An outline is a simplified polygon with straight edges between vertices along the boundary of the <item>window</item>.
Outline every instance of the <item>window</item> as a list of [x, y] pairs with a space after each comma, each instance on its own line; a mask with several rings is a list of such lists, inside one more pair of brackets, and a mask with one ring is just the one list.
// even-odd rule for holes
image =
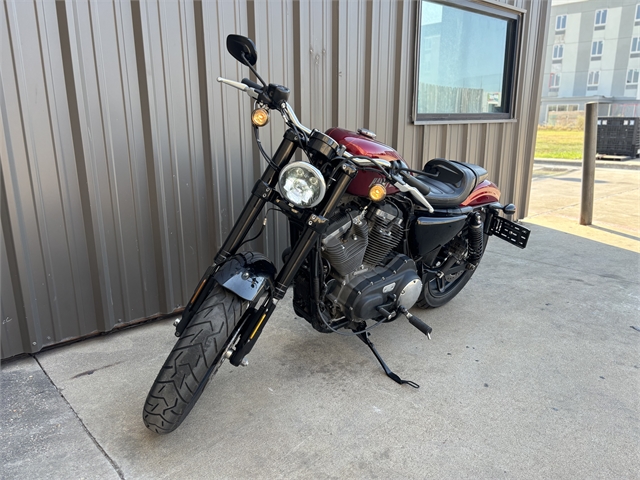
[[553, 60], [559, 60], [563, 58], [563, 44], [553, 45], [553, 54], [552, 56]]
[[598, 86], [599, 82], [599, 76], [600, 72], [598, 71], [592, 71], [588, 73], [588, 77], [587, 86], [589, 87]]
[[600, 27], [600, 29], [604, 27], [606, 23], [607, 13], [607, 9], [602, 9], [604, 10], [597, 10], [595, 14], [595, 20], [594, 24], [596, 28]]
[[513, 118], [513, 103], [517, 48], [520, 24], [520, 13], [466, 0], [457, 0], [456, 5], [442, 4], [435, 0], [421, 0], [420, 7], [417, 44], [418, 51], [415, 84], [414, 122], [465, 120], [506, 119]]
[[559, 104], [555, 105], [548, 105], [547, 110], [548, 114], [550, 112], [573, 112], [578, 111], [578, 105], [576, 104], [572, 104], [566, 105], [562, 104]]
[[638, 22], [640, 21], [640, 4], [637, 4], [636, 6], [635, 17], [635, 21]]
[[552, 89], [558, 89], [560, 84], [560, 74], [552, 73], [551, 73], [550, 77], [549, 88]]
[[640, 70], [636, 69], [629, 69], [627, 73], [626, 84], [629, 85], [637, 85], [639, 80]]
[[633, 54], [640, 53], [640, 37], [634, 37], [632, 38], [631, 47], [631, 54]]
[[602, 39], [597, 41], [592, 41], [591, 57], [601, 57], [603, 50], [603, 43]]
[[562, 31], [566, 29], [566, 27], [567, 15], [558, 15], [556, 18], [556, 23], [555, 30], [558, 31]]

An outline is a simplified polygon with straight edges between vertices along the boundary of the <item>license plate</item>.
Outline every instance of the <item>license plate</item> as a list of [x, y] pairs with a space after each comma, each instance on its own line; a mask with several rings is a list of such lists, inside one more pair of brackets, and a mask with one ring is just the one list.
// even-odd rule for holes
[[489, 234], [494, 235], [522, 249], [524, 249], [527, 245], [530, 233], [530, 230], [520, 225], [501, 217], [494, 216], [492, 220], [491, 226]]

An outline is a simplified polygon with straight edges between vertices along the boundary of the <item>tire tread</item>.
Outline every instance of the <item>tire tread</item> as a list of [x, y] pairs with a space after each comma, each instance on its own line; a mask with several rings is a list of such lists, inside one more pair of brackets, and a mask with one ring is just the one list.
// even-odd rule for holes
[[147, 397], [143, 410], [143, 420], [147, 428], [157, 433], [164, 434], [169, 433], [179, 426], [193, 407], [205, 386], [222, 348], [237, 325], [241, 317], [241, 300], [234, 294], [216, 285], [192, 320], [190, 324], [176, 343], [161, 369]]

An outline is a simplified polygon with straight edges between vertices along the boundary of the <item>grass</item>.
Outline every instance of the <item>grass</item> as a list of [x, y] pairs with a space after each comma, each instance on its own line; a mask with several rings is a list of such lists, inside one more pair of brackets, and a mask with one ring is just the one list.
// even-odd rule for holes
[[545, 128], [538, 128], [535, 154], [535, 158], [579, 159], [582, 159], [584, 134], [582, 130], [565, 130]]

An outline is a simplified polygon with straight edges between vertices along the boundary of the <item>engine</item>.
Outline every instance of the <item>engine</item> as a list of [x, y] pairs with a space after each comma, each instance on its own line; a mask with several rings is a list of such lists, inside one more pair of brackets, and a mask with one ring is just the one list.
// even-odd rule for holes
[[392, 203], [387, 202], [369, 209], [353, 204], [341, 208], [340, 212], [331, 219], [331, 224], [321, 241], [323, 258], [329, 265], [329, 277], [327, 282], [326, 299], [334, 317], [343, 315], [355, 322], [389, 315], [399, 304], [410, 309], [417, 300], [422, 290], [422, 283], [416, 271], [416, 264], [408, 257], [393, 251], [403, 239], [404, 229], [404, 218], [401, 210]]

